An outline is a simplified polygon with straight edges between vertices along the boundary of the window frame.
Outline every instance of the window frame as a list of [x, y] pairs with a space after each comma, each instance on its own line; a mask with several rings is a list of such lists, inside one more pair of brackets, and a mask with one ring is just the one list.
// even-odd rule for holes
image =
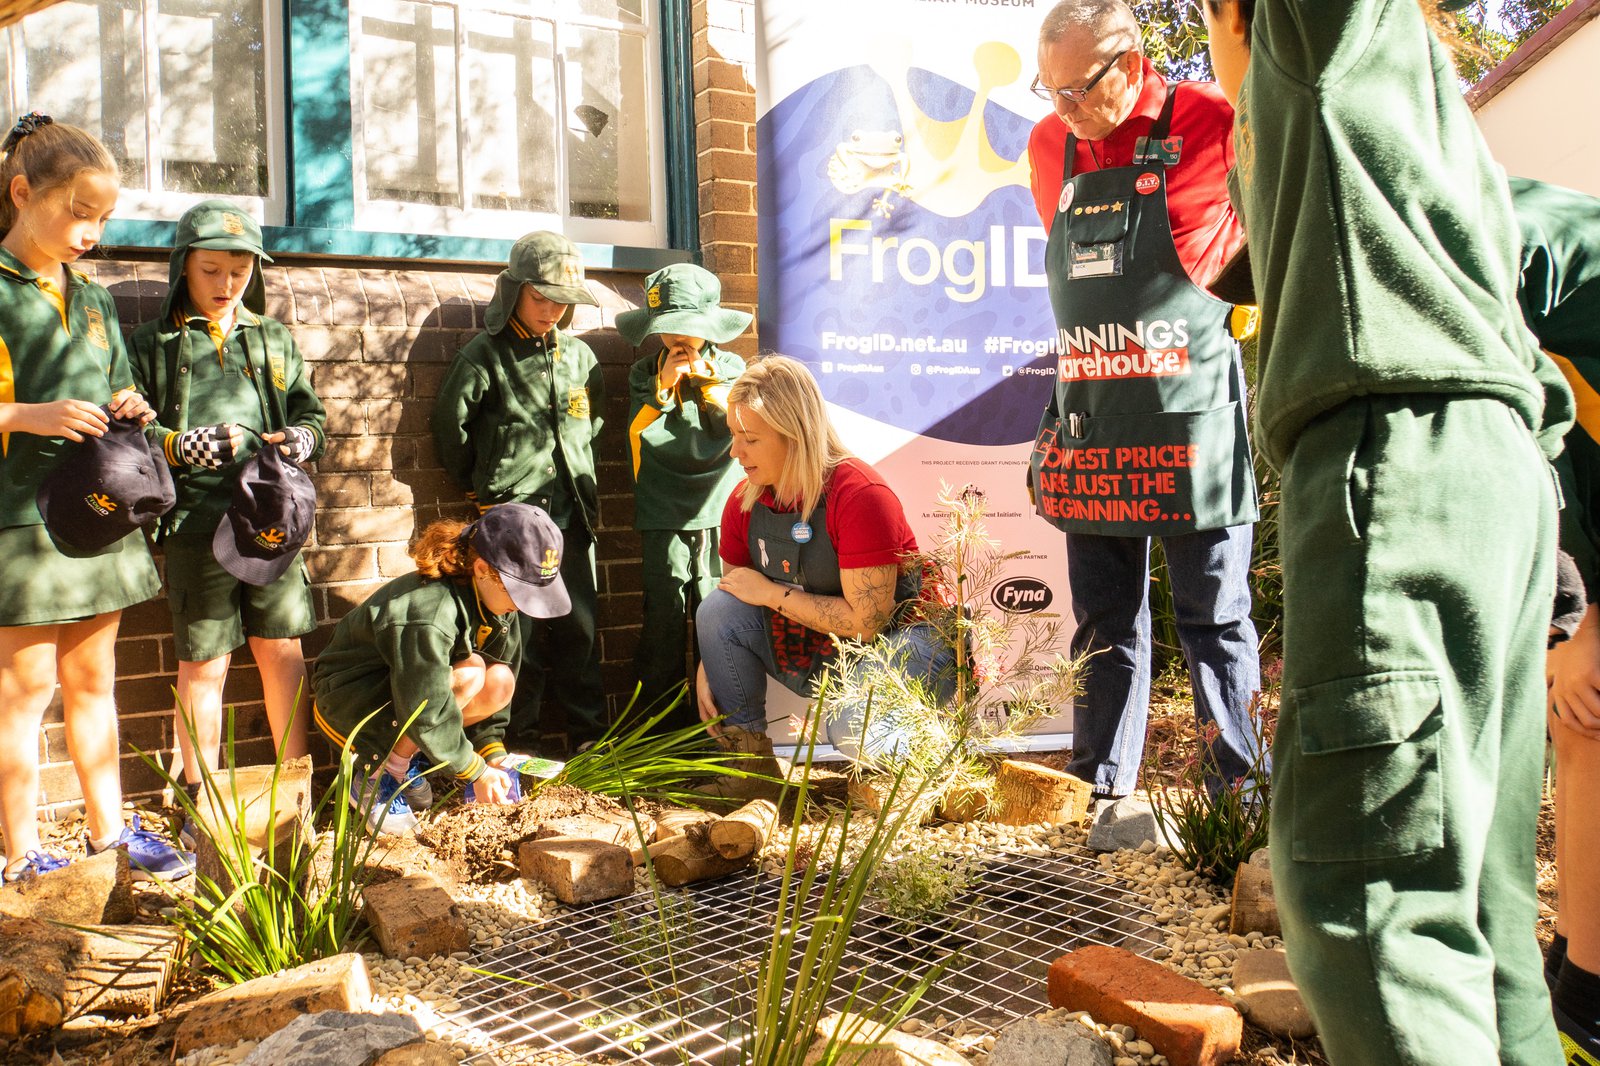
[[[269, 72], [269, 84], [281, 87], [274, 111], [281, 116], [282, 133], [270, 146], [269, 159], [280, 158], [282, 169], [280, 222], [262, 226], [269, 253], [473, 264], [504, 262], [513, 242], [507, 239], [357, 228], [354, 138], [350, 0], [264, 0], [279, 43], [276, 68]], [[690, 0], [647, 0], [657, 25], [658, 50], [650, 62], [661, 112], [648, 149], [661, 163], [650, 195], [657, 205], [660, 237], [656, 244], [639, 244], [607, 227], [607, 220], [573, 220], [597, 225], [574, 236], [589, 268], [644, 272], [699, 258], [698, 195], [692, 85]], [[115, 218], [107, 225], [104, 248], [169, 249], [176, 230], [176, 212], [170, 220]]]

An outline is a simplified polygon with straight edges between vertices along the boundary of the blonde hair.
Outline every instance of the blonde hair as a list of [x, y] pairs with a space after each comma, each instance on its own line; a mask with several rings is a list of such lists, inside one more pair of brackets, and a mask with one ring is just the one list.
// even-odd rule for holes
[[476, 551], [467, 545], [464, 534], [469, 524], [458, 520], [444, 519], [429, 524], [408, 550], [417, 567], [418, 572], [431, 579], [460, 579], [470, 575], [474, 561], [478, 558]]
[[[785, 504], [798, 503], [802, 519], [807, 521], [821, 497], [828, 478], [839, 463], [852, 455], [844, 446], [828, 418], [824, 401], [814, 378], [802, 363], [782, 355], [767, 355], [747, 368], [731, 387], [728, 397], [729, 414], [736, 403], [760, 414], [789, 444], [788, 460], [771, 488], [776, 499]], [[760, 498], [762, 488], [746, 483], [740, 499], [741, 510], [749, 512]]]
[[9, 232], [17, 217], [17, 209], [11, 193], [11, 185], [18, 175], [25, 177], [34, 195], [69, 185], [84, 173], [109, 174], [120, 179], [119, 167], [107, 148], [90, 133], [73, 125], [49, 121], [42, 116], [30, 115], [30, 119], [41, 120], [31, 131], [17, 138], [0, 161], [0, 235]]

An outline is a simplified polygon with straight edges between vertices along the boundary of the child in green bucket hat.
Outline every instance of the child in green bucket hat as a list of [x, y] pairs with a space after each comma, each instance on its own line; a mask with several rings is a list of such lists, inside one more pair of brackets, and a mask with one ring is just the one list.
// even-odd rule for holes
[[[713, 273], [692, 264], [674, 264], [647, 277], [644, 307], [617, 314], [616, 326], [623, 339], [637, 348], [652, 336], [660, 343], [630, 368], [629, 438], [636, 494], [635, 527], [640, 533], [643, 559], [644, 619], [634, 661], [640, 708], [657, 707], [677, 693], [686, 681], [687, 620], [703, 597], [716, 588], [723, 569], [717, 547], [722, 506], [739, 480], [739, 469], [729, 456], [731, 438], [725, 415], [728, 388], [746, 367], [741, 357], [717, 348], [741, 335], [751, 322], [750, 313], [720, 307], [721, 285]], [[692, 698], [681, 701], [661, 726], [667, 730], [698, 723]]]
[[601, 428], [604, 397], [602, 368], [588, 344], [566, 331], [576, 304], [597, 305], [586, 285], [579, 248], [561, 234], [539, 230], [516, 241], [485, 314], [485, 330], [462, 348], [451, 364], [437, 398], [432, 426], [443, 469], [481, 512], [508, 502], [532, 504], [547, 512], [560, 530], [565, 546], [560, 573], [571, 599], [571, 613], [553, 619], [529, 619], [523, 627], [527, 640], [511, 712], [513, 735], [536, 734], [547, 673], [553, 700], [564, 711], [569, 744], [579, 748], [599, 739], [606, 725], [596, 625], [597, 595], [593, 544], [599, 516], [594, 439]]

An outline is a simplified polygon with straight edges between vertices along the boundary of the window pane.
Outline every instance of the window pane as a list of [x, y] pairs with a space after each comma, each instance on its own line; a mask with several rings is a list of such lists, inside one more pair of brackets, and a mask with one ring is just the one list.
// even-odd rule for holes
[[624, 23], [637, 25], [643, 23], [643, 8], [644, 0], [563, 0], [563, 14], [620, 21]]
[[567, 34], [565, 83], [567, 109], [564, 117], [568, 143], [570, 212], [576, 217], [638, 221], [650, 219], [649, 101], [646, 92], [645, 38], [604, 30], [574, 27]]
[[461, 202], [455, 107], [455, 19], [453, 9], [421, 3], [369, 0], [359, 24], [362, 79], [362, 122], [367, 194], [370, 199], [455, 207]]
[[469, 15], [465, 58], [466, 128], [471, 131], [468, 151], [471, 169], [471, 207], [554, 213], [558, 207], [556, 122], [552, 107], [556, 98], [553, 31], [549, 22], [476, 12]]
[[29, 15], [11, 29], [20, 45], [13, 54], [21, 58], [10, 82], [13, 115], [38, 109], [59, 120], [81, 126], [98, 136], [122, 165], [123, 184], [144, 189], [146, 182], [147, 141], [140, 16], [137, 0], [124, 3], [64, 2]]
[[262, 11], [259, 3], [246, 0], [160, 0], [157, 34], [161, 88], [160, 130], [164, 190], [242, 196], [265, 196], [268, 192], [265, 128], [265, 72], [262, 43]]

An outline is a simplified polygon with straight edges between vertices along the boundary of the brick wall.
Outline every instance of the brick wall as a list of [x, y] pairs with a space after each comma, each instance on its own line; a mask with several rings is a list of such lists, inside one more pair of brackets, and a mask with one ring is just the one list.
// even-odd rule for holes
[[[306, 554], [320, 629], [305, 639], [308, 658], [322, 650], [336, 621], [382, 583], [412, 569], [405, 544], [435, 517], [472, 515], [438, 466], [429, 428], [430, 409], [449, 360], [480, 329], [499, 264], [467, 269], [412, 269], [403, 264], [331, 261], [280, 255], [267, 272], [268, 313], [291, 326], [328, 413], [329, 448], [314, 468], [320, 513]], [[692, 11], [695, 106], [703, 263], [723, 280], [724, 305], [756, 313], [756, 198], [753, 0], [696, 0]], [[643, 279], [641, 274], [589, 272], [600, 308], [578, 308], [572, 329], [594, 348], [606, 375], [605, 426], [597, 444], [601, 526], [597, 544], [603, 677], [614, 714], [625, 701], [642, 610], [638, 535], [632, 530], [633, 498], [626, 439], [627, 370], [638, 354], [613, 331], [614, 315], [639, 303]], [[132, 751], [167, 752], [175, 746], [172, 693], [176, 664], [166, 600], [160, 597], [125, 611], [118, 643], [118, 685], [125, 791], [132, 797], [156, 792], [160, 781]], [[114, 294], [126, 329], [155, 317], [166, 289], [166, 257], [95, 258], [81, 266]], [[261, 685], [247, 648], [239, 649], [230, 672], [224, 699], [235, 708], [241, 763], [270, 757], [270, 735], [261, 704]], [[81, 799], [74, 771], [66, 756], [59, 699], [47, 714], [40, 741], [42, 799], [48, 809], [73, 806]], [[729, 348], [750, 359], [759, 347], [753, 328]], [[557, 745], [564, 724], [547, 714], [543, 726]]]

